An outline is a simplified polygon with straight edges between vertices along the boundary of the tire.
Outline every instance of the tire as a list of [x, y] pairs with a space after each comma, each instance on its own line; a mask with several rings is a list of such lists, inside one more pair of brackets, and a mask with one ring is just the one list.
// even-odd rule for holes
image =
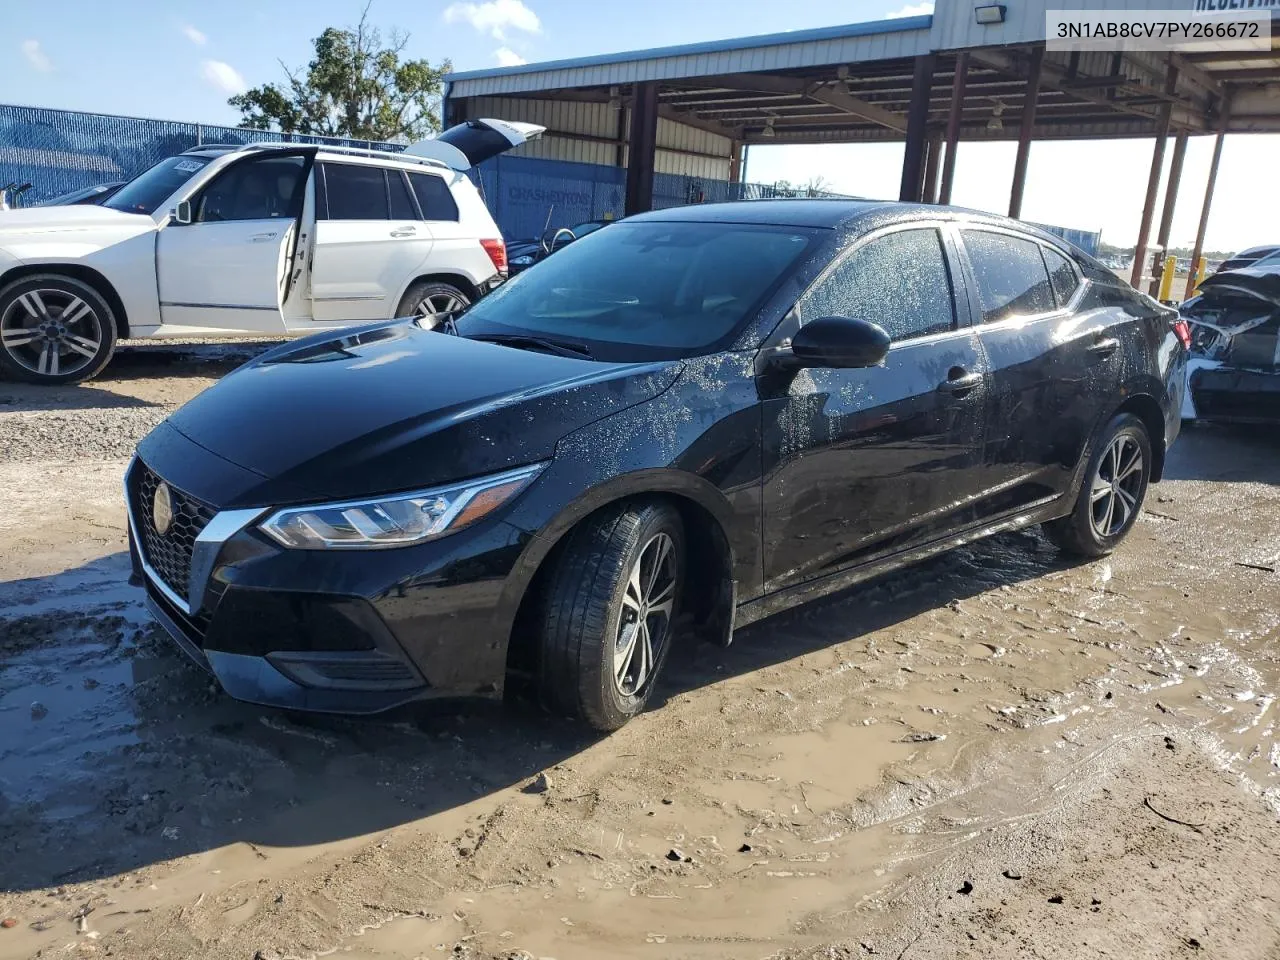
[[[599, 732], [616, 730], [644, 709], [669, 652], [685, 575], [686, 556], [683, 524], [677, 510], [659, 501], [631, 501], [588, 518], [570, 534], [550, 577], [540, 625], [540, 691], [546, 707], [580, 719]], [[652, 609], [646, 621], [650, 643], [644, 646], [644, 633], [636, 628], [641, 611]], [[648, 578], [656, 562], [659, 574], [655, 581]], [[645, 649], [650, 651], [647, 665], [644, 661]]]
[[[1144, 423], [1135, 415], [1124, 413], [1113, 418], [1103, 431], [1089, 461], [1075, 506], [1069, 515], [1043, 524], [1044, 533], [1065, 553], [1086, 558], [1097, 558], [1111, 553], [1130, 532], [1141, 510], [1148, 486], [1153, 458], [1150, 438]], [[1111, 482], [1118, 468], [1120, 476], [1116, 483]], [[1139, 461], [1131, 460], [1134, 449], [1138, 453]], [[1122, 511], [1122, 517], [1116, 518], [1116, 510]]]
[[0, 291], [0, 373], [12, 379], [41, 384], [56, 385], [82, 382], [96, 376], [109, 362], [117, 344], [117, 321], [108, 303], [93, 287], [74, 277], [53, 273], [28, 276], [7, 285]]
[[443, 282], [420, 281], [411, 285], [402, 298], [397, 309], [396, 317], [416, 317], [422, 319], [432, 319], [433, 325], [447, 314], [463, 309], [471, 304], [471, 298], [457, 287]]

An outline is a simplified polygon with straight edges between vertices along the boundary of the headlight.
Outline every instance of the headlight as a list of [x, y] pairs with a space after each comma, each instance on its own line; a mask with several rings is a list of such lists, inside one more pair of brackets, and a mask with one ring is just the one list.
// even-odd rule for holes
[[542, 470], [544, 463], [448, 486], [366, 500], [281, 509], [259, 525], [261, 530], [286, 547], [298, 549], [343, 549], [392, 547], [420, 543], [453, 533], [483, 518], [516, 496]]
[[534, 264], [534, 256], [529, 255], [515, 257], [510, 261], [511, 265], [522, 266], [528, 266]]

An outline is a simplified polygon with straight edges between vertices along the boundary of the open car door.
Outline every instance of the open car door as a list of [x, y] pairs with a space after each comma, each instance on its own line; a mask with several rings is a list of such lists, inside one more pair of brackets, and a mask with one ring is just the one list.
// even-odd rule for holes
[[405, 154], [440, 160], [454, 170], [464, 171], [526, 142], [538, 139], [546, 131], [545, 127], [528, 123], [490, 119], [475, 119], [451, 127], [432, 139], [417, 142], [405, 149]]

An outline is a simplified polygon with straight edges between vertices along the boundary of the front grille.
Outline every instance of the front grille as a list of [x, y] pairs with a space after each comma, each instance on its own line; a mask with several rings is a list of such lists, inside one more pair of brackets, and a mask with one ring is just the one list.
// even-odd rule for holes
[[170, 486], [173, 508], [173, 519], [167, 531], [162, 535], [156, 530], [154, 516], [154, 497], [162, 479], [139, 460], [130, 478], [133, 514], [138, 527], [139, 545], [143, 558], [169, 588], [185, 600], [188, 595], [188, 579], [196, 538], [217, 512], [214, 508]]

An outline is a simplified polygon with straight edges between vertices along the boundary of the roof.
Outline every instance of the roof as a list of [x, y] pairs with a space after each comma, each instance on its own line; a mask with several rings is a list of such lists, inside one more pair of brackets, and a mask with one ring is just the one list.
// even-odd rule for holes
[[797, 68], [914, 55], [929, 51], [930, 14], [706, 42], [450, 74], [445, 77], [451, 97], [466, 97], [605, 84], [614, 84], [739, 72]]
[[874, 200], [820, 199], [805, 199], [754, 200], [683, 206], [648, 212], [629, 217], [624, 222], [643, 220], [667, 222], [713, 222], [832, 228], [868, 213], [890, 207], [908, 207], [913, 205]]

